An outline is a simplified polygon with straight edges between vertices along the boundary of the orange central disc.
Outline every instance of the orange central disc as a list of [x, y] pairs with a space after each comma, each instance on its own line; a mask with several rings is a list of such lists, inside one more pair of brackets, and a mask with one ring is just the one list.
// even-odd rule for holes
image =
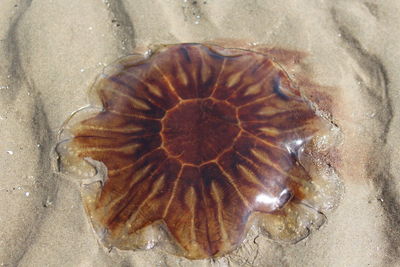
[[171, 155], [178, 158], [185, 163], [200, 165], [205, 162], [215, 159], [225, 150], [231, 147], [240, 130], [236, 116], [235, 108], [228, 104], [222, 101], [216, 101], [209, 99], [200, 99], [196, 100], [188, 100], [183, 102], [173, 109], [169, 111], [163, 121], [163, 129], [162, 133], [164, 145]]

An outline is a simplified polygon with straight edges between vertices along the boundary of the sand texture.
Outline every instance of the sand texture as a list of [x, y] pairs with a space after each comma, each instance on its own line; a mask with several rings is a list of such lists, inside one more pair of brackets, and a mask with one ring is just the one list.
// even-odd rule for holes
[[[0, 5], [0, 224], [0, 266], [400, 266], [400, 122], [400, 2], [396, 0], [375, 1], [371, 0], [300, 0], [286, 1], [264, 0], [207, 0], [203, 1], [181, 0], [157, 0], [151, 1], [125, 0], [81, 1], [77, 0], [19, 1], [1, 0]], [[91, 228], [81, 202], [79, 183], [55, 171], [54, 158], [57, 131], [72, 112], [88, 103], [88, 88], [107, 65], [136, 48], [161, 43], [200, 42], [222, 38], [239, 39], [274, 47], [300, 51], [308, 54], [303, 66], [317, 83], [323, 85], [324, 97], [315, 98], [330, 112], [332, 122], [340, 129], [341, 141], [337, 146], [334, 165], [343, 183], [344, 191], [338, 207], [328, 215], [328, 222], [308, 238], [294, 245], [272, 242], [262, 235], [251, 235], [241, 247], [226, 257], [214, 260], [190, 261], [155, 250], [133, 251], [105, 250]]]

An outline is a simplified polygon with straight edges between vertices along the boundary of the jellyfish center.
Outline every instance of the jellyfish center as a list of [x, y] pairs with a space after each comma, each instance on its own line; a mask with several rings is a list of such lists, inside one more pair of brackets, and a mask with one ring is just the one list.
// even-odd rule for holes
[[226, 102], [207, 99], [200, 99], [196, 100], [187, 100], [183, 101], [177, 106], [168, 112], [163, 120], [163, 128], [162, 132], [163, 144], [169, 154], [181, 160], [182, 162], [196, 165], [200, 165], [205, 162], [218, 158], [224, 151], [232, 147], [234, 141], [240, 130], [236, 116], [235, 108]]

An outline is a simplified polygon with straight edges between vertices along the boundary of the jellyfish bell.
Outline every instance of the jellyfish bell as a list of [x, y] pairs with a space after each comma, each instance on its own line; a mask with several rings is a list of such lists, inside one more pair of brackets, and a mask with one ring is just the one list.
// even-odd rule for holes
[[250, 226], [255, 224], [273, 240], [296, 241], [305, 237], [312, 226], [322, 225], [328, 205], [320, 203], [336, 201], [337, 192], [335, 175], [321, 175], [311, 167], [313, 160], [302, 160], [304, 149], [315, 137], [327, 134], [322, 130], [329, 123], [318, 115], [310, 103], [292, 83], [284, 69], [267, 54], [244, 49], [225, 48], [217, 45], [191, 43], [160, 46], [150, 55], [134, 55], [123, 58], [113, 64], [97, 79], [90, 92], [91, 106], [73, 115], [63, 127], [63, 134], [57, 149], [62, 170], [72, 170], [79, 175], [95, 176], [100, 172], [104, 176], [82, 189], [85, 207], [94, 228], [106, 245], [128, 250], [141, 248], [146, 249], [158, 246], [172, 253], [192, 259], [223, 256], [240, 246]]

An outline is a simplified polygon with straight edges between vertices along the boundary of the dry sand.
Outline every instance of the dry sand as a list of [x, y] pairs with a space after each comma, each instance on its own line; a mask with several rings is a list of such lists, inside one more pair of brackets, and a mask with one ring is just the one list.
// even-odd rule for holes
[[[265, 0], [207, 0], [203, 1], [163, 0], [146, 1], [132, 0], [81, 1], [77, 0], [17, 1], [1, 0], [0, 5], [0, 168], [0, 266], [305, 266], [400, 266], [400, 260], [400, 124], [400, 16], [400, 2], [396, 0], [373, 1], [325, 0], [299, 0], [287, 1]], [[87, 89], [104, 66], [137, 47], [158, 43], [198, 42], [220, 38], [243, 39], [272, 46], [308, 52], [307, 65], [318, 83], [331, 86], [332, 119], [343, 132], [343, 142], [337, 149], [341, 158], [336, 167], [346, 188], [338, 208], [328, 215], [328, 223], [305, 240], [295, 245], [284, 245], [275, 243], [262, 236], [246, 241], [244, 245], [228, 257], [212, 261], [189, 261], [152, 250], [135, 252], [105, 251], [99, 243], [87, 220], [81, 203], [78, 184], [53, 170], [52, 155], [58, 129], [71, 112], [87, 104]]]

